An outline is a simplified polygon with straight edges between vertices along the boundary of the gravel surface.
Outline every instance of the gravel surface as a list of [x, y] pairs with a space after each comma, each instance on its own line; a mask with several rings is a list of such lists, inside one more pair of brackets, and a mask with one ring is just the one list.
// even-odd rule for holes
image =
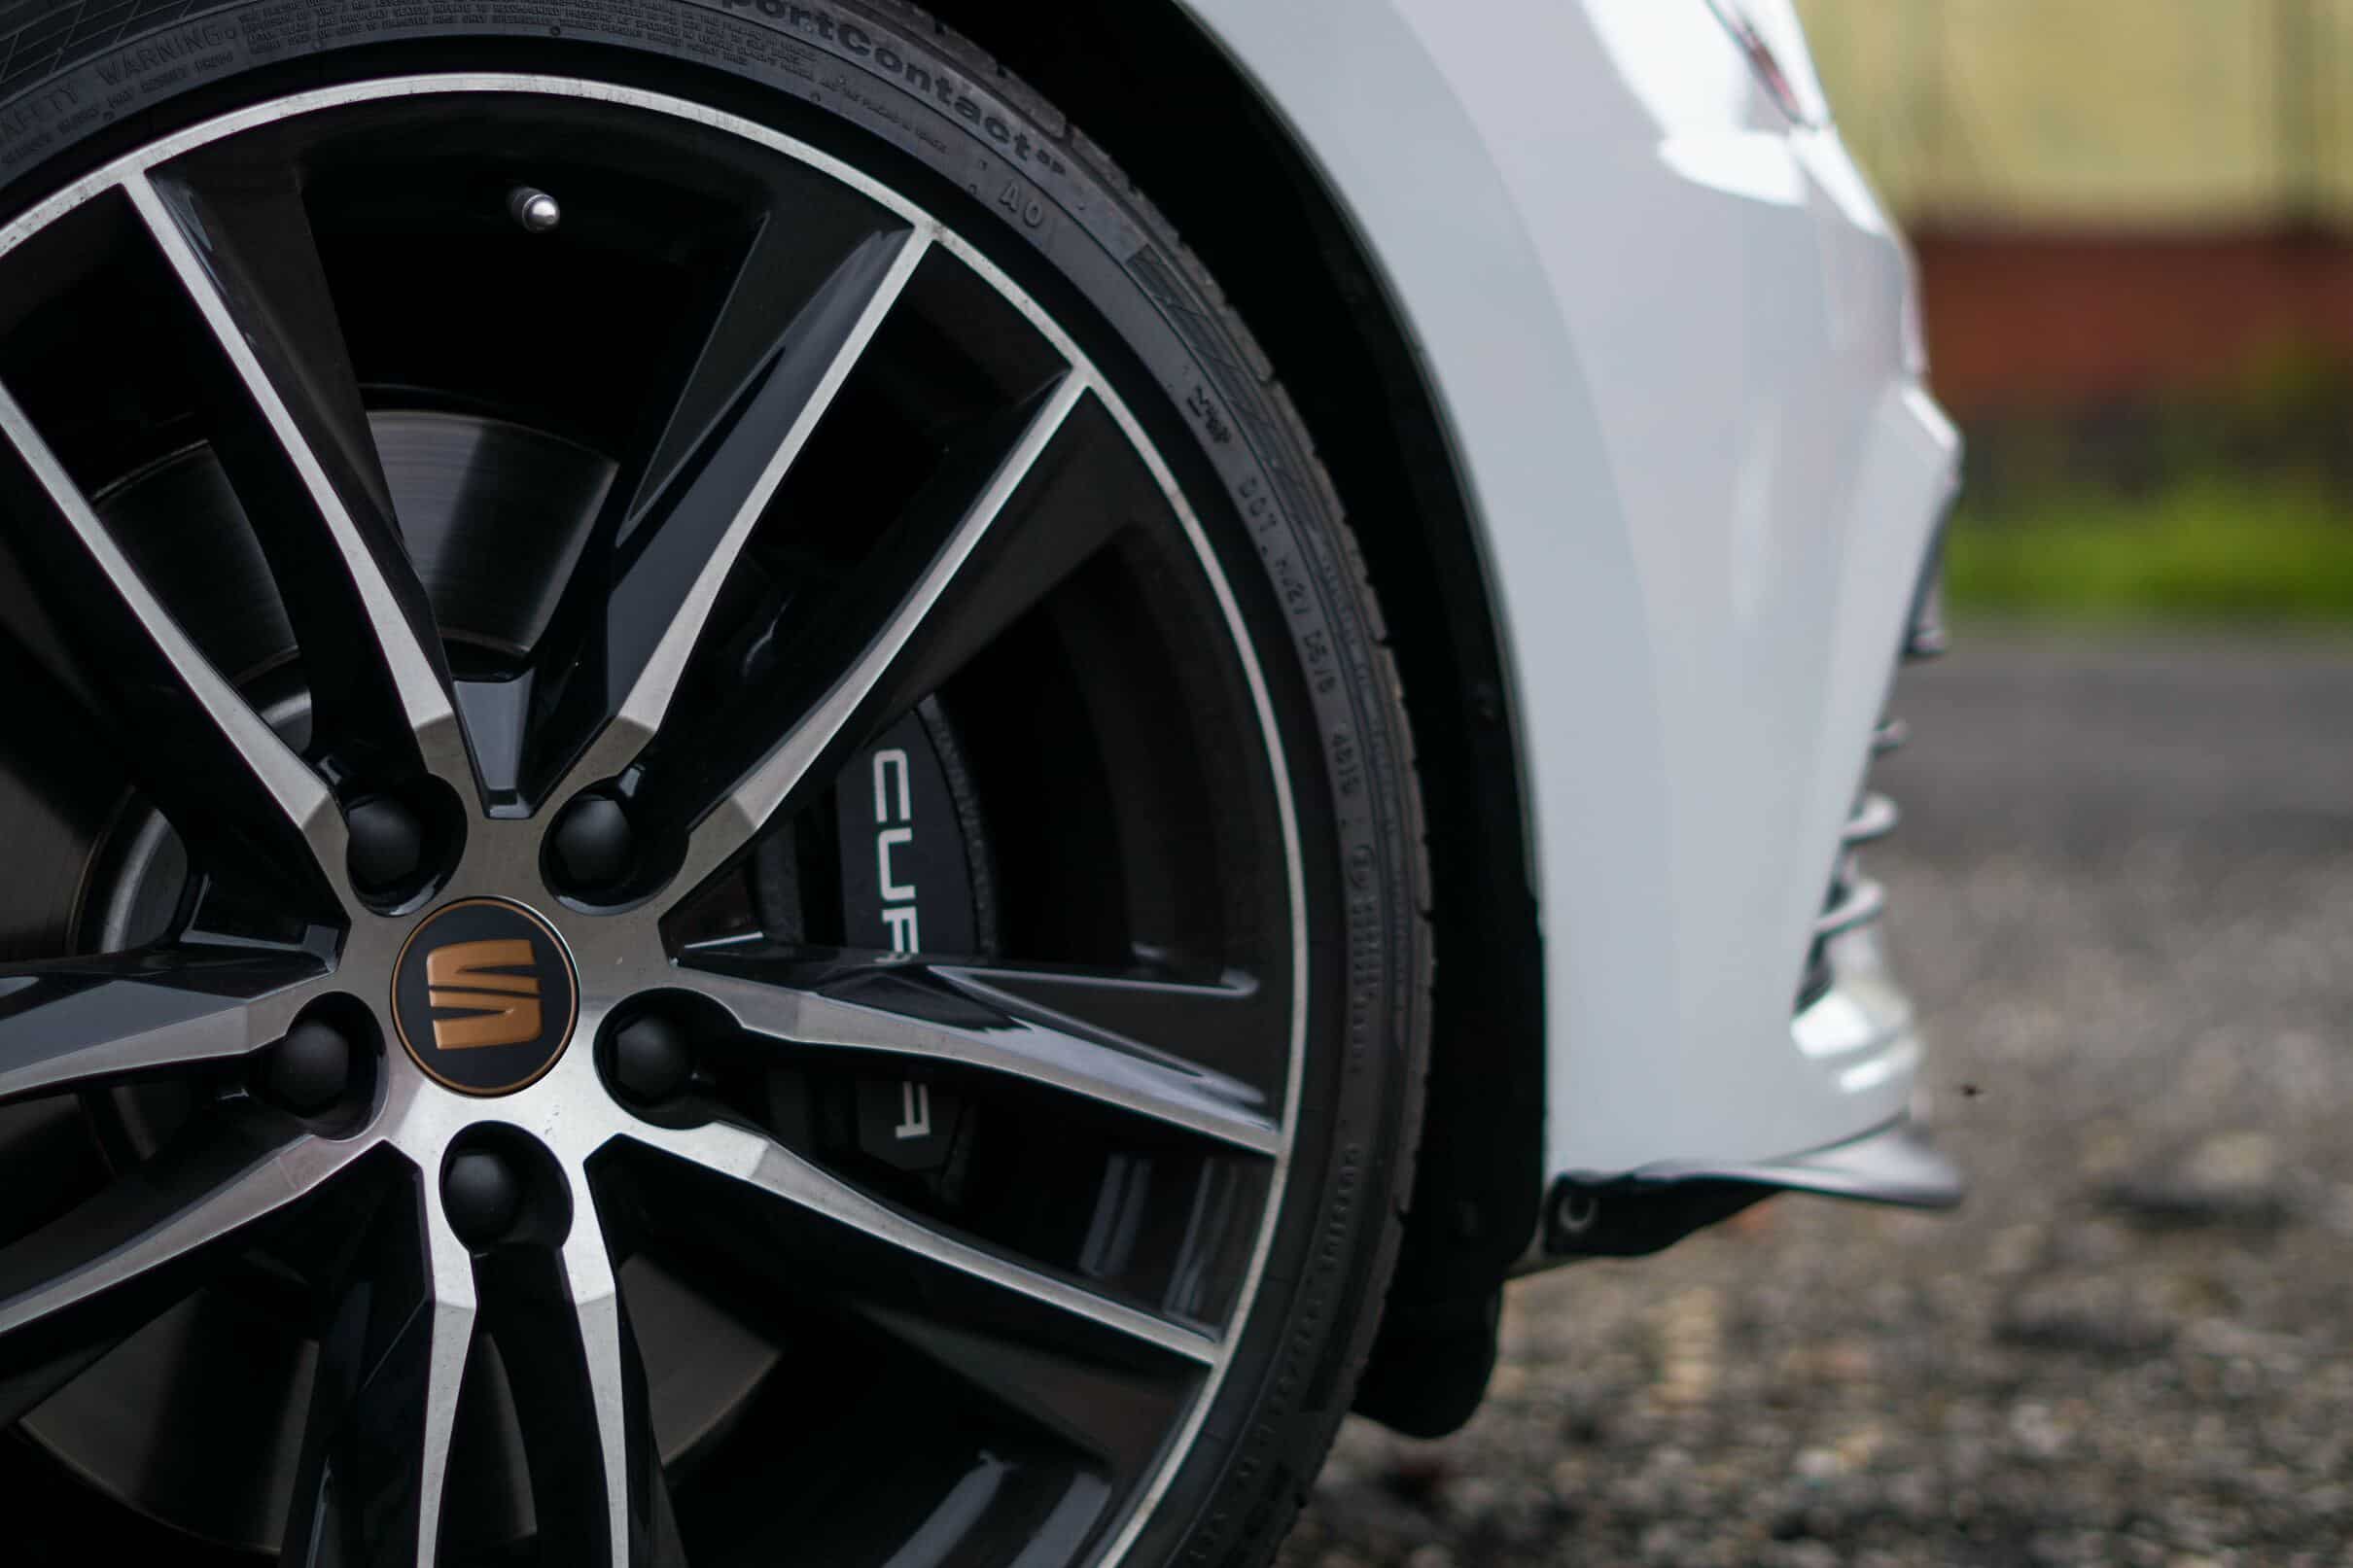
[[1908, 679], [1899, 703], [1916, 738], [1881, 774], [1907, 810], [1907, 830], [1873, 864], [1891, 886], [1896, 955], [1929, 1030], [1940, 1142], [1973, 1174], [1969, 1206], [1944, 1220], [1784, 1197], [1648, 1261], [1589, 1263], [1514, 1288], [1503, 1363], [1482, 1415], [1454, 1439], [1418, 1445], [1352, 1421], [1283, 1559], [1283, 1568], [1509, 1568], [1525, 1565], [2353, 1564], [2353, 644], [1980, 639]]

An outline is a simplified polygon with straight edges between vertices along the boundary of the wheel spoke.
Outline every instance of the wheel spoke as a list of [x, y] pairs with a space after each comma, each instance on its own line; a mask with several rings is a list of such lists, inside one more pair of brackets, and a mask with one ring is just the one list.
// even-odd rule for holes
[[449, 1445], [474, 1317], [472, 1261], [438, 1220], [427, 1218], [415, 1168], [404, 1167], [360, 1240], [320, 1344], [310, 1406], [280, 1560], [303, 1568], [431, 1568], [437, 1549]]
[[0, 969], [0, 1099], [123, 1077], [178, 1065], [236, 1058], [281, 1037], [328, 971], [324, 962], [309, 953], [182, 947]]
[[477, 1315], [475, 1285], [471, 1257], [449, 1229], [438, 1206], [427, 1202], [424, 1227], [433, 1313], [418, 1476], [416, 1541], [416, 1568], [434, 1568], [447, 1489], [449, 1454]]
[[333, 1142], [300, 1132], [283, 1118], [251, 1107], [203, 1115], [156, 1155], [55, 1221], [0, 1250], [0, 1427], [12, 1422], [105, 1347], [148, 1320], [190, 1287], [182, 1266], [311, 1192], [350, 1164], [363, 1150], [362, 1141]]
[[684, 1568], [684, 1559], [649, 1412], [643, 1374], [601, 1226], [580, 1190], [570, 1234], [561, 1247], [507, 1246], [475, 1259], [476, 1286], [482, 1313], [506, 1366], [521, 1426], [544, 1561], [611, 1564], [612, 1568]]
[[774, 741], [780, 727], [763, 692], [749, 692], [714, 732], [665, 749], [659, 761], [649, 765], [638, 791], [653, 818], [693, 823], [676, 889], [689, 891], [742, 851], [810, 781], [823, 781], [859, 744], [923, 693], [910, 676], [920, 663], [933, 613], [1009, 504], [1030, 479], [1088, 388], [1075, 372], [1064, 375], [1025, 414], [1011, 441], [993, 432], [951, 457], [941, 474], [918, 500], [901, 529], [915, 540], [937, 541], [921, 570], [826, 689]]
[[611, 1529], [624, 1550], [615, 1552], [615, 1568], [666, 1568], [684, 1561], [650, 1416], [642, 1368], [623, 1311], [616, 1279], [602, 1230], [595, 1223], [577, 1223], [563, 1250], [563, 1266], [579, 1326], [583, 1361], [596, 1411], [598, 1449], [602, 1462]]
[[125, 179], [128, 195], [218, 347], [217, 404], [219, 453], [253, 520], [298, 638], [312, 689], [316, 744], [340, 771], [375, 785], [432, 773], [468, 800], [476, 793], [475, 776], [430, 603], [405, 552], [316, 244], [292, 170], [238, 164], [229, 169]]
[[[1131, 1038], [1017, 995], [991, 981], [990, 971], [907, 962], [851, 970], [820, 991], [762, 983], [758, 962], [712, 959], [728, 966], [727, 975], [681, 969], [680, 978], [725, 1008], [746, 1030], [774, 1040], [951, 1063], [1013, 1077], [1259, 1155], [1274, 1155], [1283, 1144], [1281, 1127], [1258, 1091], [1165, 1049]], [[1244, 988], [1151, 986], [1170, 1038], [1242, 1023], [1251, 993]]]
[[1107, 1298], [1071, 1279], [1010, 1259], [967, 1242], [864, 1194], [760, 1133], [728, 1123], [715, 1122], [684, 1132], [644, 1126], [625, 1135], [660, 1152], [743, 1184], [763, 1195], [845, 1226], [911, 1257], [999, 1288], [1031, 1302], [1199, 1365], [1214, 1364], [1220, 1353], [1218, 1342], [1198, 1330]]
[[930, 246], [928, 228], [873, 235], [842, 261], [812, 298], [785, 320], [780, 300], [794, 298], [785, 279], [802, 266], [782, 220], [771, 219], [755, 241], [674, 412], [641, 498], [618, 520], [615, 540], [591, 556], [606, 570], [578, 574], [578, 591], [602, 600], [573, 610], [591, 626], [588, 656], [576, 661], [548, 727], [559, 740], [604, 726], [552, 795], [562, 799], [579, 786], [619, 771], [659, 728], [711, 611], [749, 536]]
[[140, 576], [13, 396], [0, 387], [0, 505], [18, 514], [20, 544], [38, 551], [77, 609], [68, 615], [38, 599], [8, 607], [12, 632], [37, 664], [113, 730], [139, 782], [187, 837], [200, 842], [207, 827], [225, 830], [240, 866], [291, 881], [315, 908], [330, 909], [347, 850], [344, 823], [326, 785], [208, 661]]

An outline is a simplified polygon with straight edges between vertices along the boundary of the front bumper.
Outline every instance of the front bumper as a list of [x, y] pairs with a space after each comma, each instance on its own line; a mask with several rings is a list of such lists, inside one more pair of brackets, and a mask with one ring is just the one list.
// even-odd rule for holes
[[1966, 1187], [1958, 1170], [1929, 1142], [1923, 1124], [1908, 1116], [1855, 1139], [1783, 1160], [1723, 1167], [1662, 1164], [1603, 1183], [1560, 1183], [1547, 1208], [1542, 1260], [1546, 1265], [1583, 1256], [1636, 1256], [1649, 1254], [1779, 1192], [1796, 1192], [1920, 1209], [1947, 1210], [1961, 1202]]
[[[1527, 1267], [1540, 1267], [1580, 1256], [1631, 1256], [1651, 1253], [1780, 1191], [1926, 1209], [1948, 1209], [1961, 1202], [1966, 1186], [1959, 1170], [1931, 1145], [1922, 1118], [1909, 1113], [1856, 1137], [1774, 1160], [1656, 1162], [1618, 1175], [1572, 1172], [1556, 1181], [1548, 1195], [1539, 1243]], [[1896, 804], [1866, 782], [1842, 833], [1823, 911], [1817, 919], [1790, 1033], [1799, 1055], [1828, 1074], [1839, 1095], [1863, 1098], [1891, 1084], [1913, 1084], [1923, 1057], [1912, 1002], [1889, 971], [1879, 923], [1887, 904], [1883, 886], [1864, 873], [1860, 852], [1893, 832], [1901, 818]], [[1901, 649], [1904, 663], [1937, 658], [1947, 646], [1941, 612], [1941, 539], [1922, 569]], [[1893, 716], [1882, 719], [1870, 742], [1874, 760], [1905, 744], [1908, 728]]]

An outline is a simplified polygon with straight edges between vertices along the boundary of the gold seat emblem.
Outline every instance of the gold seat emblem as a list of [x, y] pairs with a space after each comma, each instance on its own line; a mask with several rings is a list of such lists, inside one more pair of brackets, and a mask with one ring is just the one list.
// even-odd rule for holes
[[[461, 1011], [469, 1016], [434, 1019], [433, 1041], [439, 1050], [455, 1051], [523, 1044], [537, 1039], [542, 1031], [541, 982], [531, 941], [523, 939], [501, 939], [452, 943], [427, 954], [428, 1002], [434, 1010]], [[500, 972], [517, 969], [529, 971], [521, 974]]]

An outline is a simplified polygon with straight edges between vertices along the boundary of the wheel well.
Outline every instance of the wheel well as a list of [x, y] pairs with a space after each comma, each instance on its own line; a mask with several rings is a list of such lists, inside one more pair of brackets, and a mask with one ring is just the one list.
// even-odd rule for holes
[[1078, 0], [1051, 7], [1006, 7], [988, 0], [930, 0], [938, 19], [979, 43], [1069, 115], [1172, 220], [1261, 341], [1315, 436], [1352, 522], [1387, 622], [1415, 732], [1427, 812], [1437, 961], [1431, 1072], [1413, 1211], [1358, 1409], [1401, 1429], [1431, 1435], [1459, 1425], [1477, 1405], [1493, 1362], [1495, 1302], [1501, 1283], [1536, 1234], [1540, 1206], [1543, 1083], [1542, 965], [1512, 717], [1481, 557], [1455, 458], [1412, 347], [1381, 281], [1334, 198], [1256, 89], [1175, 0]]

